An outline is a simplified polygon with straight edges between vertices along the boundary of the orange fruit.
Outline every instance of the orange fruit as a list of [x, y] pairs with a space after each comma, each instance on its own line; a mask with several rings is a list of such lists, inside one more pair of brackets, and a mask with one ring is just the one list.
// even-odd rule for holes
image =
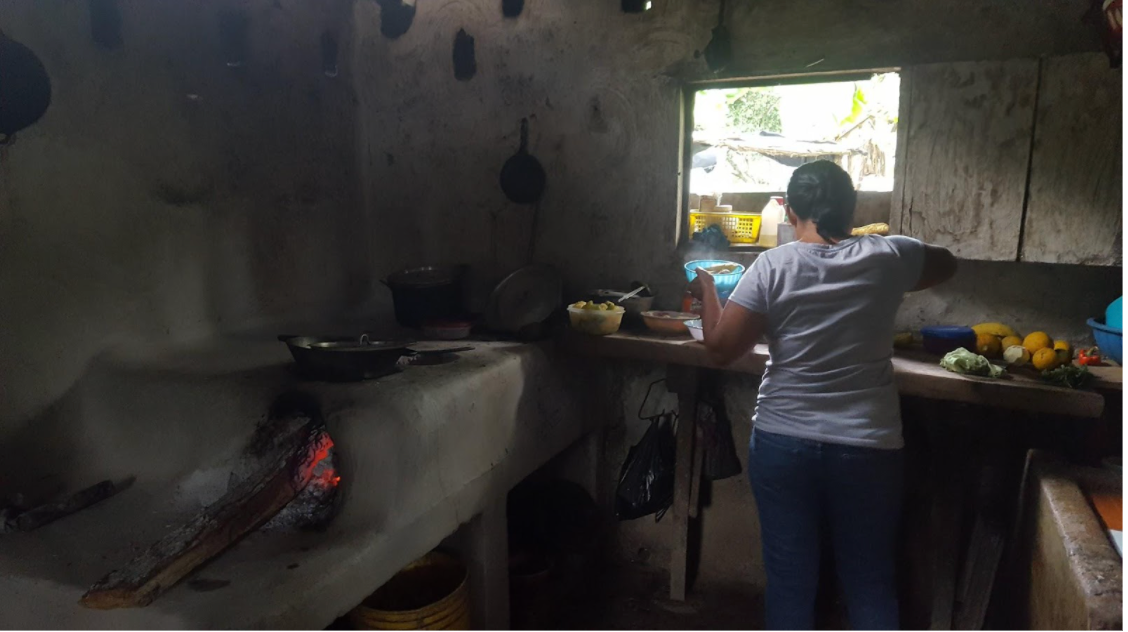
[[1032, 356], [1032, 363], [1035, 369], [1042, 371], [1053, 369], [1058, 365], [1058, 356], [1054, 349], [1048, 347], [1044, 347], [1037, 350]]
[[1047, 333], [1043, 332], [1035, 332], [1027, 335], [1023, 342], [1023, 346], [1033, 355], [1042, 349], [1053, 349], [1053, 341]]
[[1023, 346], [1023, 339], [1016, 335], [1013, 336], [1007, 336], [1002, 339], [1002, 347], [1004, 350], [1008, 349], [1013, 346]]
[[976, 346], [977, 352], [987, 358], [997, 358], [1001, 356], [1003, 347], [999, 337], [989, 334], [978, 334]]

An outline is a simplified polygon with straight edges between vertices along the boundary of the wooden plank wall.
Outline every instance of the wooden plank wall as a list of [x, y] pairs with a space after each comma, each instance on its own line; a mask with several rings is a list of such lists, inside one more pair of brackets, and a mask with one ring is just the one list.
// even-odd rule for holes
[[1110, 69], [1107, 57], [1099, 53], [1047, 58], [1043, 60], [1034, 135], [1034, 145], [1021, 258], [1025, 261], [1056, 263], [1118, 266], [1122, 264], [1122, 71]]
[[1016, 60], [1001, 62], [977, 62], [923, 65], [912, 69], [910, 100], [911, 119], [907, 123], [906, 153], [896, 158], [904, 167], [899, 220], [901, 233], [950, 248], [958, 256], [966, 259], [1012, 261], [1017, 259], [1032, 135], [1038, 67], [1038, 60]]

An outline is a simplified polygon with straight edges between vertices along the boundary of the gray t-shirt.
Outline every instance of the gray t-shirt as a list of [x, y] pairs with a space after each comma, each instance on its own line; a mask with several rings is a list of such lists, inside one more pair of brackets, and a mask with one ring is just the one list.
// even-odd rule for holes
[[920, 241], [902, 236], [868, 236], [848, 238], [835, 246], [795, 242], [762, 253], [749, 268], [729, 300], [768, 317], [769, 359], [760, 387], [754, 424], [763, 431], [826, 442], [895, 450], [903, 446], [899, 398], [891, 362], [895, 315], [906, 293], [920, 281], [925, 248]]

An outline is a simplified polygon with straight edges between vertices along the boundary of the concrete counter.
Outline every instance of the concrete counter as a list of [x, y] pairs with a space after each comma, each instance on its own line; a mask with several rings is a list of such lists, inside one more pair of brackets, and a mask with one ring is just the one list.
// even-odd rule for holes
[[[576, 408], [583, 400], [583, 373], [560, 367], [546, 346], [478, 342], [454, 364], [414, 367], [377, 381], [348, 384], [303, 383], [290, 374], [287, 350], [280, 343], [241, 344], [140, 357], [123, 352], [103, 359], [90, 371], [83, 397], [86, 448], [69, 477], [77, 481], [110, 478], [132, 469], [138, 484], [118, 496], [31, 533], [0, 536], [0, 611], [7, 627], [46, 628], [320, 628], [346, 612], [405, 565], [478, 516], [486, 516], [504, 539], [504, 500], [509, 488], [581, 437], [595, 422]], [[343, 497], [339, 514], [324, 533], [255, 532], [145, 608], [99, 611], [78, 606], [79, 597], [95, 580], [123, 564], [224, 490], [228, 456], [236, 453], [276, 395], [294, 389], [317, 399], [336, 445]]]
[[1123, 563], [1086, 496], [1087, 492], [1098, 490], [1122, 496], [1122, 481], [1119, 473], [1074, 466], [1051, 454], [1033, 450], [1029, 455], [1019, 542], [1019, 567], [1016, 572], [1019, 613], [1019, 621], [1032, 629], [1113, 630], [1123, 629], [1122, 604]]

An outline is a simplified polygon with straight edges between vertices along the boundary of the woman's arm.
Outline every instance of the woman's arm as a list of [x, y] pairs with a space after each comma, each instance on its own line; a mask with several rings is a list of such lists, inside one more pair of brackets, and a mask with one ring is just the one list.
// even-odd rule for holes
[[760, 339], [767, 327], [767, 315], [752, 311], [731, 301], [723, 309], [720, 303], [714, 280], [710, 274], [699, 269], [696, 277], [700, 280], [700, 295], [703, 305], [702, 321], [704, 334], [704, 344], [712, 361], [721, 366], [728, 365], [749, 352]]
[[933, 287], [951, 279], [957, 271], [957, 261], [955, 257], [948, 249], [938, 246], [924, 244], [923, 261], [920, 279], [910, 291], [920, 291]]

